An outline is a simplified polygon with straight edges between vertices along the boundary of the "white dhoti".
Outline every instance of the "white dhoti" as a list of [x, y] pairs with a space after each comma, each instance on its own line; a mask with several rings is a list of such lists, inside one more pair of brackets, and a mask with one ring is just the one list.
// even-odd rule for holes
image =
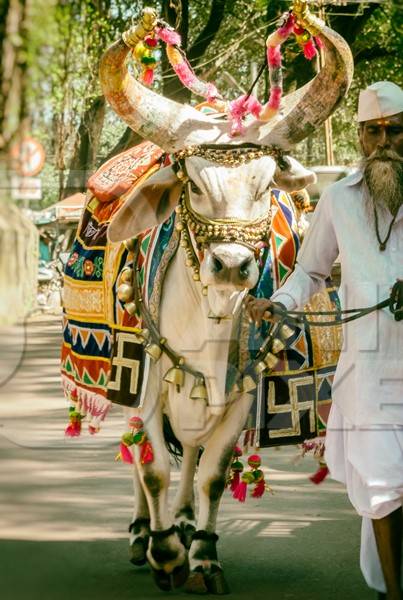
[[368, 586], [385, 593], [386, 589], [375, 541], [371, 520], [384, 517], [402, 506], [403, 492], [403, 429], [390, 426], [355, 429], [342, 414], [337, 406], [333, 403], [327, 426], [326, 447], [326, 459], [331, 477], [345, 484], [349, 498], [357, 513], [363, 517], [361, 541], [361, 569]]

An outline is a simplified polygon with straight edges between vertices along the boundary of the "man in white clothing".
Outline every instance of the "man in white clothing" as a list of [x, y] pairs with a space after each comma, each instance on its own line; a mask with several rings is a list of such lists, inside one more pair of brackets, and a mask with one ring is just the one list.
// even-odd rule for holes
[[[401, 600], [403, 464], [403, 320], [397, 321], [388, 309], [384, 309], [343, 325], [343, 346], [336, 372], [332, 394], [333, 402], [326, 436], [326, 458], [332, 477], [346, 484], [350, 501], [363, 519], [361, 546], [361, 567], [368, 585], [379, 591], [379, 597], [391, 600]], [[340, 300], [344, 309], [369, 307], [388, 297], [396, 280], [403, 280], [403, 90], [391, 82], [378, 82], [361, 92], [358, 107], [359, 137], [363, 158], [357, 172], [330, 186], [323, 194], [315, 211], [312, 223], [299, 253], [295, 270], [286, 282], [270, 299], [248, 299], [248, 309], [252, 318], [259, 323], [264, 316], [270, 319], [276, 302], [290, 310], [301, 309], [311, 296], [323, 286], [338, 255], [341, 265]]]

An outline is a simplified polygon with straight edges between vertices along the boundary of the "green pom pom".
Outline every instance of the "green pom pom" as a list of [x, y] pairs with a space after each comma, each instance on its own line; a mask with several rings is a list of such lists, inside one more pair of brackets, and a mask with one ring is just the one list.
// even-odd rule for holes
[[143, 444], [146, 438], [146, 433], [143, 431], [137, 431], [133, 436], [133, 443], [138, 444]]
[[155, 57], [151, 56], [150, 57], [146, 56], [143, 56], [141, 59], [141, 63], [147, 65], [156, 64], [157, 61], [156, 61]]
[[134, 442], [133, 436], [131, 432], [126, 432], [128, 433], [123, 434], [121, 438], [121, 442], [125, 445], [127, 446], [131, 446]]
[[254, 483], [255, 481], [254, 474], [250, 471], [246, 471], [248, 472], [243, 473], [241, 477], [242, 481], [248, 484]]
[[264, 479], [264, 473], [262, 470], [258, 469], [257, 469], [253, 471], [254, 481], [257, 482], [258, 482]]
[[242, 472], [244, 468], [244, 466], [242, 462], [240, 461], [234, 461], [231, 466], [231, 469], [236, 472]]

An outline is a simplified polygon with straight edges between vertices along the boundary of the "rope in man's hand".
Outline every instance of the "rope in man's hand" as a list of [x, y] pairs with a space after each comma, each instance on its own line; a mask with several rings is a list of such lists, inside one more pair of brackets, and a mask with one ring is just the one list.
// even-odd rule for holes
[[[255, 298], [249, 295], [245, 300], [245, 307], [251, 321], [253, 321], [257, 327], [261, 327], [262, 319], [274, 323], [284, 319], [297, 325], [303, 325], [305, 322], [311, 326], [325, 326], [338, 325], [352, 321], [367, 315], [375, 311], [388, 307], [397, 322], [403, 319], [403, 280], [397, 280], [393, 286], [389, 297], [375, 305], [365, 308], [350, 309], [330, 311], [290, 311], [281, 303], [262, 298]], [[313, 321], [306, 317], [325, 316], [334, 317], [334, 319], [323, 321]]]

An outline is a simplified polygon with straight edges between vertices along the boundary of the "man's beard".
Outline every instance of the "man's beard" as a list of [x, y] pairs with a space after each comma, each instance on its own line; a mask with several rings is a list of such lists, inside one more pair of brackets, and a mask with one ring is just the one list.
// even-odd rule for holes
[[368, 189], [370, 197], [370, 204], [372, 208], [388, 209], [392, 215], [396, 214], [403, 203], [403, 157], [391, 150], [377, 150], [368, 157], [362, 158], [361, 165], [363, 172], [364, 180]]

